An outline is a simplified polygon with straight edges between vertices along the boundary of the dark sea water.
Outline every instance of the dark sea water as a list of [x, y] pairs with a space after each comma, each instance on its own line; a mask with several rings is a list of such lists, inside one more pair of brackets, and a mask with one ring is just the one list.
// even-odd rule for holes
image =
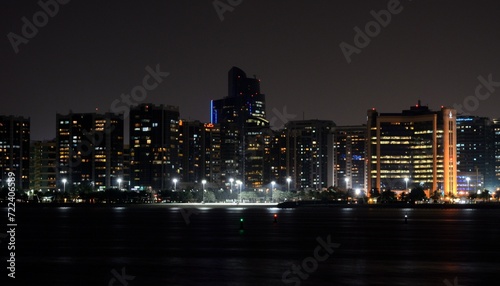
[[[19, 205], [16, 212], [18, 226], [16, 232], [16, 279], [6, 279], [6, 242], [1, 242], [3, 285], [253, 285], [500, 285], [500, 209], [398, 209], [342, 208], [337, 207], [285, 209], [246, 207], [214, 208], [202, 206], [180, 209], [159, 205], [68, 207], [31, 207]], [[272, 216], [278, 214], [276, 224]], [[409, 220], [405, 225], [405, 213]]]

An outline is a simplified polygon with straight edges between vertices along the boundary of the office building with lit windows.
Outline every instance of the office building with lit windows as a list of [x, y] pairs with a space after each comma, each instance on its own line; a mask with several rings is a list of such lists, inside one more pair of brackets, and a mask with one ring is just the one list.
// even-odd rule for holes
[[106, 113], [102, 114], [94, 113], [75, 113], [71, 112], [67, 115], [57, 114], [56, 118], [57, 170], [57, 185], [60, 190], [67, 189], [80, 184], [90, 184], [95, 190], [102, 190], [108, 188], [117, 188], [119, 184], [117, 179], [122, 179], [123, 173], [123, 114]]
[[266, 181], [270, 182], [275, 181], [282, 189], [286, 185], [288, 189], [288, 183], [290, 183], [290, 190], [294, 190], [296, 186], [287, 180], [291, 179], [289, 170], [287, 167], [287, 144], [286, 129], [281, 129], [279, 130], [274, 130], [269, 132], [265, 142], [268, 147], [266, 147], [266, 162], [265, 173]]
[[180, 166], [178, 157], [179, 151], [179, 107], [167, 105], [141, 104], [131, 108], [130, 113], [130, 168], [131, 188], [137, 190], [147, 190], [158, 191], [168, 189], [172, 183], [172, 179], [178, 177], [180, 173]]
[[221, 99], [211, 101], [211, 124], [220, 124], [221, 132], [221, 159], [222, 163], [221, 176], [222, 180], [226, 182], [231, 178], [241, 180], [245, 188], [258, 189], [269, 183], [265, 181], [265, 176], [264, 172], [265, 164], [265, 132], [269, 127], [269, 122], [266, 118], [265, 107], [265, 95], [260, 92], [260, 80], [256, 78], [248, 78], [243, 70], [233, 66], [228, 73], [228, 95]]
[[360, 125], [356, 126], [336, 126], [333, 130], [333, 134], [334, 154], [331, 156], [332, 164], [328, 164], [330, 165], [328, 186], [337, 186], [342, 189], [357, 189], [365, 191], [365, 161], [366, 129], [366, 125]]
[[54, 139], [49, 141], [35, 141], [31, 142], [30, 159], [30, 190], [47, 192], [48, 191], [56, 191], [57, 187], [56, 183], [57, 171], [57, 145]]
[[15, 185], [17, 190], [27, 190], [29, 187], [29, 175], [30, 153], [30, 118], [26, 118], [21, 116], [8, 116], [0, 115], [0, 160], [1, 186], [6, 188], [8, 184], [9, 172], [14, 173], [16, 182]]
[[180, 120], [179, 144], [180, 148], [179, 159], [181, 166], [180, 178], [178, 180], [185, 183], [198, 183], [205, 179], [210, 182], [218, 184], [221, 183], [220, 172], [221, 168], [220, 151], [221, 144], [220, 139], [220, 127], [218, 124], [204, 123], [197, 121], [192, 121]]
[[400, 113], [380, 113], [374, 109], [367, 111], [367, 152], [366, 156], [367, 162], [367, 188], [371, 194], [386, 190], [403, 190], [419, 183], [429, 195], [436, 190], [448, 195], [457, 193], [456, 136], [456, 110], [443, 107], [438, 111], [431, 111], [427, 106], [423, 106], [419, 103], [408, 110], [404, 110]]
[[329, 187], [329, 175], [328, 171], [331, 170], [332, 160], [329, 160], [333, 154], [333, 130], [335, 126], [335, 122], [328, 120], [303, 120], [299, 121], [290, 121], [286, 123], [286, 149], [287, 155], [286, 168], [294, 186], [298, 189], [319, 190]]
[[[467, 116], [457, 116], [457, 169], [459, 180], [458, 185], [458, 189], [463, 191], [468, 190], [474, 190], [487, 189], [491, 191], [496, 189], [495, 164], [495, 145], [493, 127], [491, 120], [485, 117]], [[461, 180], [461, 178], [469, 178], [469, 181]]]
[[493, 181], [493, 186], [491, 191], [495, 191], [500, 190], [500, 119], [493, 119], [491, 128], [492, 130], [493, 142], [494, 164], [494, 175], [495, 177]]

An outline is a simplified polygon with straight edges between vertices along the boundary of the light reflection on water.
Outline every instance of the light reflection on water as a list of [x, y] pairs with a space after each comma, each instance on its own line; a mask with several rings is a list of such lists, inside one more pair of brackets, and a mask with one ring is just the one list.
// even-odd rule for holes
[[[25, 275], [24, 279], [35, 277], [53, 285], [64, 285], [74, 277], [83, 285], [108, 284], [111, 269], [127, 268], [127, 272], [137, 277], [134, 285], [240, 285], [283, 285], [282, 275], [294, 265], [300, 265], [308, 257], [313, 257], [319, 238], [330, 236], [332, 241], [341, 245], [328, 259], [318, 264], [318, 268], [301, 283], [305, 285], [442, 285], [444, 279], [452, 280], [458, 276], [460, 285], [479, 285], [493, 276], [500, 267], [498, 244], [500, 239], [497, 224], [500, 210], [456, 210], [333, 208], [286, 209], [237, 207], [224, 208], [186, 207], [199, 212], [190, 214], [188, 224], [181, 213], [182, 208], [132, 206], [91, 208], [65, 207], [51, 209], [23, 208], [18, 237], [20, 269], [30, 269], [32, 275]], [[240, 230], [240, 218], [244, 218], [244, 231]], [[82, 269], [89, 269], [94, 275], [85, 275]], [[277, 224], [272, 221], [275, 212], [278, 216]], [[408, 215], [408, 223], [404, 223], [404, 214]], [[49, 270], [42, 273], [41, 264]]]

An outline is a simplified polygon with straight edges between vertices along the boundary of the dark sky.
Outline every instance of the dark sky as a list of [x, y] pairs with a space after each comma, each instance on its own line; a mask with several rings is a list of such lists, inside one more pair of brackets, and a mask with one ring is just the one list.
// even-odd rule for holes
[[391, 19], [359, 54], [353, 54], [349, 65], [339, 46], [342, 41], [354, 46], [355, 26], [363, 29], [373, 18], [369, 11], [386, 9], [390, 1], [274, 0], [231, 0], [237, 4], [232, 12], [225, 12], [221, 21], [213, 5], [214, 0], [138, 1], [105, 1], [73, 0], [59, 7], [59, 11], [25, 44], [20, 44], [17, 55], [7, 37], [10, 32], [22, 36], [23, 16], [32, 21], [33, 15], [42, 9], [36, 1], [2, 0], [0, 12], [1, 30], [1, 95], [0, 114], [30, 116], [32, 125], [32, 139], [52, 139], [55, 135], [55, 113], [79, 112], [109, 111], [112, 102], [142, 83], [146, 67], [160, 65], [160, 70], [171, 73], [158, 87], [148, 92], [145, 102], [179, 105], [182, 118], [209, 121], [210, 100], [227, 96], [227, 72], [234, 65], [261, 79], [261, 91], [266, 94], [268, 119], [278, 116], [272, 110], [287, 111], [290, 119], [330, 119], [341, 125], [365, 124], [367, 109], [374, 107], [383, 112], [396, 112], [416, 103], [419, 98], [432, 109], [463, 103], [468, 97], [470, 114], [500, 118], [500, 86], [489, 98], [473, 101], [479, 75], [500, 82], [500, 1], [401, 1], [402, 12], [392, 14]]

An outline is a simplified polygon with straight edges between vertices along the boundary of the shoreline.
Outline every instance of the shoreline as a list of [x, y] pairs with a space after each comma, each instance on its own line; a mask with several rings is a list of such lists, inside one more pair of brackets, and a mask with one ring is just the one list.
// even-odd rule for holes
[[[16, 205], [20, 210], [23, 208], [40, 208], [63, 207], [88, 208], [114, 208], [118, 207], [169, 208], [233, 208], [278, 208], [282, 209], [301, 208], [355, 208], [378, 209], [467, 209], [500, 209], [500, 203], [496, 202], [491, 202], [467, 204], [417, 204], [399, 203], [377, 204], [357, 204], [339, 203], [315, 201], [298, 201], [300, 202], [271, 203], [242, 203], [238, 204], [232, 203], [159, 203], [144, 204], [118, 203], [105, 204], [101, 203], [97, 204], [81, 203], [25, 203]], [[6, 208], [7, 204], [0, 207]]]

